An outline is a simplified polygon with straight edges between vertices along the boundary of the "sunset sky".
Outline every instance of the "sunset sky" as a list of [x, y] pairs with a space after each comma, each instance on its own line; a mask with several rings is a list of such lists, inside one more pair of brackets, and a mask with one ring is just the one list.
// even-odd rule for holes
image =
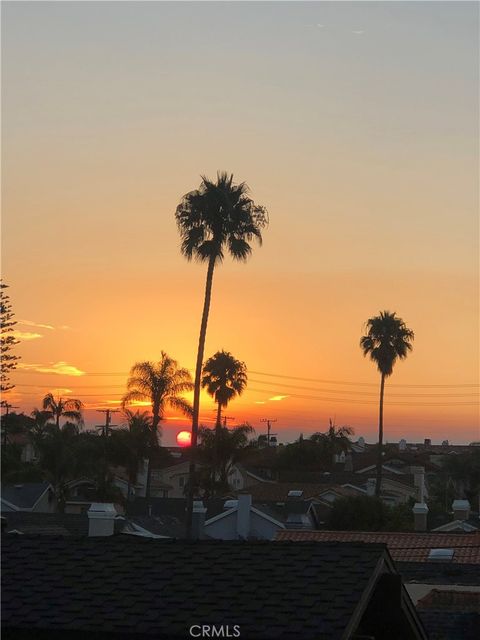
[[[182, 195], [223, 168], [249, 184], [253, 199], [269, 209], [270, 225], [248, 264], [235, 264], [228, 258], [215, 274], [205, 357], [223, 347], [248, 364], [249, 389], [226, 409], [237, 425], [246, 419], [261, 433], [260, 418], [276, 418], [275, 430], [283, 442], [327, 427], [330, 417], [371, 441], [376, 438], [379, 376], [374, 365], [363, 357], [358, 344], [367, 319], [382, 310], [396, 311], [415, 332], [414, 351], [386, 383], [385, 440], [479, 441], [478, 3], [471, 2], [264, 2], [234, 3], [184, 2], [2, 2], [3, 219], [2, 269], [18, 322], [20, 363], [9, 400], [29, 413], [49, 390], [84, 400], [89, 427], [103, 419], [94, 409], [119, 406], [129, 368], [135, 361], [158, 358], [162, 348], [186, 367], [194, 367], [204, 290], [205, 266], [184, 261], [173, 214]], [[164, 424], [164, 443], [172, 444], [183, 420], [170, 413]], [[214, 421], [213, 401], [202, 395], [201, 422]]]

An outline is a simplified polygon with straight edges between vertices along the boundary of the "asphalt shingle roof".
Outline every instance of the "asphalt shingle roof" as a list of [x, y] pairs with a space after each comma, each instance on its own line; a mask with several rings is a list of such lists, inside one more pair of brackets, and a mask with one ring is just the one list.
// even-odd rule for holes
[[418, 533], [336, 531], [280, 530], [276, 536], [276, 540], [331, 542], [331, 541], [348, 542], [382, 543], [387, 545], [394, 561], [409, 562], [427, 562], [430, 550], [436, 548], [446, 548], [454, 550], [452, 563], [480, 564], [480, 532], [460, 534], [456, 533]]
[[127, 537], [58, 539], [53, 546], [49, 537], [5, 536], [3, 541], [2, 604], [2, 626], [8, 630], [42, 629], [54, 631], [112, 634], [116, 636], [185, 638], [191, 624], [241, 625], [241, 636], [251, 639], [340, 639], [352, 617], [373, 574], [386, 554], [385, 546], [357, 544], [198, 542], [147, 540]]

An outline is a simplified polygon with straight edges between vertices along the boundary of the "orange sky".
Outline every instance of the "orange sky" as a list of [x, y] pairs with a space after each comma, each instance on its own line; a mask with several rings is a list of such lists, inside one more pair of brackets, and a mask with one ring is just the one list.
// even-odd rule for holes
[[[260, 418], [278, 418], [275, 428], [284, 440], [327, 427], [329, 416], [373, 440], [376, 428], [378, 379], [374, 366], [362, 357], [358, 344], [366, 319], [384, 309], [396, 311], [417, 334], [413, 352], [387, 383], [386, 439], [479, 440], [478, 176], [478, 6], [470, 3], [284, 3], [187, 6], [174, 3], [3, 3], [3, 269], [23, 338], [18, 350], [23, 358], [10, 399], [27, 411], [40, 404], [43, 393], [55, 387], [86, 402], [88, 424], [97, 422], [93, 409], [116, 405], [123, 391], [127, 372], [135, 360], [155, 359], [163, 349], [190, 369], [194, 366], [206, 268], [182, 259], [173, 214], [182, 194], [199, 185], [199, 174], [225, 169], [250, 184], [255, 201], [268, 206], [271, 221], [263, 245], [245, 266], [226, 260], [216, 273], [205, 356], [223, 347], [248, 364], [250, 382], [247, 392], [227, 409], [227, 414], [261, 429]], [[165, 442], [172, 443], [181, 420], [165, 421]], [[213, 404], [205, 397], [200, 411], [204, 421], [213, 418]]]

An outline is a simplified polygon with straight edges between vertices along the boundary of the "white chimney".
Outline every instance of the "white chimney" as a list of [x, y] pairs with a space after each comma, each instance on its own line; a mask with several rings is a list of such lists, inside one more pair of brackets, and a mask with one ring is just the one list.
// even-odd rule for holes
[[376, 479], [374, 478], [368, 478], [366, 487], [367, 493], [368, 496], [373, 496], [375, 495], [376, 483]]
[[192, 525], [192, 536], [194, 540], [199, 540], [204, 538], [204, 526], [207, 509], [201, 500], [196, 500], [193, 502]]
[[417, 489], [417, 495], [419, 499], [419, 503], [423, 503], [425, 498], [425, 468], [421, 466], [411, 466], [410, 471], [414, 476], [414, 485]]
[[247, 539], [250, 534], [250, 523], [252, 500], [252, 496], [248, 494], [238, 494], [237, 521], [237, 536], [242, 539]]
[[419, 503], [416, 503], [412, 509], [414, 516], [414, 530], [420, 532], [427, 531], [427, 517], [429, 510], [427, 504], [423, 502]]
[[114, 526], [117, 513], [113, 504], [111, 503], [92, 503], [88, 510], [89, 528], [89, 537], [110, 536], [114, 534]]
[[463, 500], [457, 499], [452, 502], [452, 508], [454, 515], [454, 520], [468, 520], [470, 513], [470, 504], [468, 500]]

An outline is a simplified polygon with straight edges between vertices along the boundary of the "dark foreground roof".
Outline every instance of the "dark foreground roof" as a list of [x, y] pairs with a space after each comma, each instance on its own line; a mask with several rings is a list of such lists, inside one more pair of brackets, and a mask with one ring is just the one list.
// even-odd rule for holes
[[77, 637], [74, 632], [83, 632], [81, 637], [122, 638], [187, 638], [189, 626], [196, 624], [219, 624], [241, 626], [241, 637], [251, 639], [343, 639], [347, 630], [353, 631], [360, 619], [381, 573], [394, 573], [393, 566], [384, 545], [326, 543], [265, 543], [161, 541], [119, 537], [101, 538], [58, 538], [53, 545], [49, 537], [5, 536], [3, 541], [2, 604], [2, 623], [5, 638], [47, 637], [52, 638]]

